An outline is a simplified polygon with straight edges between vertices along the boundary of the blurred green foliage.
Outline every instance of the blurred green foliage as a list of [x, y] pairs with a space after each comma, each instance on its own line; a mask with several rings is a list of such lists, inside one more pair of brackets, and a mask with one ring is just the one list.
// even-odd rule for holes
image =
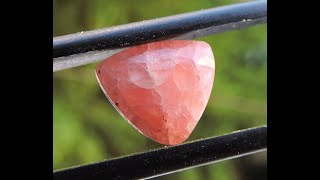
[[[78, 165], [148, 150], [163, 146], [144, 137], [125, 122], [108, 101], [99, 87], [94, 74], [96, 63], [63, 71], [55, 72], [53, 78], [53, 94], [54, 102], [53, 106], [54, 124], [53, 165], [55, 169]], [[237, 130], [266, 124], [266, 95], [267, 91], [266, 82], [267, 78], [266, 57], [267, 45], [266, 24], [235, 31], [231, 31], [198, 39], [208, 42], [212, 46], [216, 62], [216, 71], [215, 82], [208, 106], [197, 126], [188, 141], [224, 134]], [[139, 0], [135, 1], [125, 0], [53, 0], [54, 7], [53, 12], [54, 23], [53, 36], [57, 36], [72, 33], [150, 19], [240, 2], [228, 0], [222, 1], [206, 0], [190, 1], [192, 0], [179, 1], [163, 0], [153, 1]], [[158, 179], [216, 179], [223, 180], [244, 178], [243, 169], [247, 165], [241, 161], [233, 160], [164, 176]], [[255, 162], [254, 167], [264, 163], [266, 154], [262, 154], [263, 158]]]

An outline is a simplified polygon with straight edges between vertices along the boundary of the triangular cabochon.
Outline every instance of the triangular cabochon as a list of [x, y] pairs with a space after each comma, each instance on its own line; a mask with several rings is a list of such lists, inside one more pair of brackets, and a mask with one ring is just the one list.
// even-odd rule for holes
[[159, 143], [167, 145], [175, 145], [184, 142], [189, 136], [195, 127], [203, 113], [208, 102], [213, 84], [214, 78], [215, 64], [212, 49], [207, 43], [199, 41], [183, 40], [168, 40], [135, 46], [127, 49], [108, 58], [99, 64], [96, 68], [96, 75], [99, 83], [105, 94], [113, 105], [124, 118], [135, 128], [144, 135]]

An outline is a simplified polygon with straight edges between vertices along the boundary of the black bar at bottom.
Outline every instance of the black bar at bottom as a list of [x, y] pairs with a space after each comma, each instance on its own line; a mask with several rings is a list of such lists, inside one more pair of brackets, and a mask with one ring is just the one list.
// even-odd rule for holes
[[242, 156], [261, 151], [267, 149], [267, 126], [259, 127], [235, 132], [221, 136], [200, 140], [176, 146], [164, 148], [142, 153], [109, 160], [72, 168], [54, 171], [53, 176], [53, 180], [69, 180], [73, 179], [82, 180], [95, 180], [118, 179], [137, 179], [154, 177], [193, 167]]

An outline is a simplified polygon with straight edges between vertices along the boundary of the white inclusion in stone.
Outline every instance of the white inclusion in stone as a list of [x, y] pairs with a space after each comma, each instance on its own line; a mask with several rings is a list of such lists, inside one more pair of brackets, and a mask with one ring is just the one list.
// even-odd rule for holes
[[207, 56], [202, 57], [198, 60], [198, 64], [201, 65], [210, 67], [215, 68], [215, 66], [213, 56], [209, 55], [205, 55]]
[[147, 56], [144, 54], [141, 55], [133, 57], [130, 59], [131, 63], [129, 63], [128, 68], [128, 73], [130, 81], [139, 87], [148, 89], [153, 88], [154, 84], [152, 79], [147, 69], [147, 65], [146, 62]]
[[191, 133], [192, 132], [194, 128], [194, 124], [191, 122], [193, 121], [189, 121], [187, 124], [187, 130]]
[[186, 58], [194, 57], [195, 54], [194, 47], [193, 45], [189, 45], [185, 46], [179, 49], [176, 55], [176, 56]]
[[166, 82], [174, 66], [174, 62], [173, 60], [175, 53], [176, 52], [169, 50], [171, 49], [163, 49], [148, 53], [148, 57], [147, 62], [148, 72], [150, 76], [153, 80], [154, 84], [154, 86], [159, 86]]
[[136, 85], [142, 88], [146, 88], [147, 89], [153, 88], [153, 81], [152, 79], [146, 70], [139, 70], [141, 71], [137, 70], [135, 72], [134, 70], [130, 72], [130, 81]]
[[215, 66], [213, 54], [211, 49], [209, 45], [206, 45], [205, 47], [202, 45], [198, 45], [195, 50], [195, 54], [194, 54], [193, 58], [198, 65], [206, 66], [208, 67], [215, 68]]

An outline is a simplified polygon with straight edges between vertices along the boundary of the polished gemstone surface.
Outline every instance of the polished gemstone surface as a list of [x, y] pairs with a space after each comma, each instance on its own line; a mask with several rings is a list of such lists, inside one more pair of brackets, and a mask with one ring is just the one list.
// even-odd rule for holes
[[214, 80], [215, 65], [213, 53], [211, 48], [207, 43], [199, 41], [183, 40], [169, 40], [164, 41], [140, 45], [125, 50], [110, 57], [99, 64], [96, 68], [96, 76], [101, 87], [107, 97], [122, 116], [135, 128], [142, 134], [159, 143], [167, 145], [175, 145], [184, 142], [190, 135], [197, 124], [204, 111], [210, 96]]

